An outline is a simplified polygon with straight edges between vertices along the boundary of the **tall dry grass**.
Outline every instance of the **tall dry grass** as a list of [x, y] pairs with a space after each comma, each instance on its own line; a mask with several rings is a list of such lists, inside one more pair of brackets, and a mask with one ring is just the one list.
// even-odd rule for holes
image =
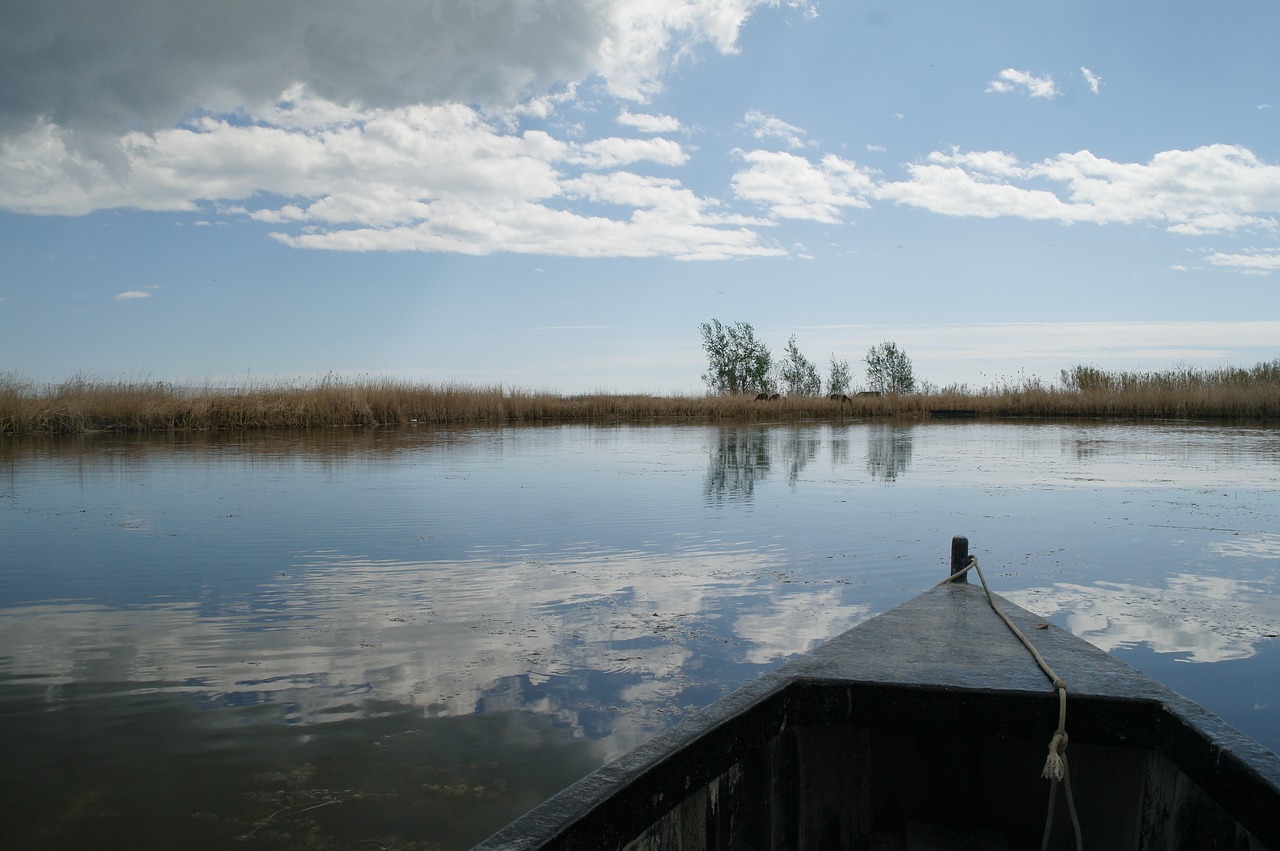
[[331, 377], [308, 384], [253, 384], [242, 387], [185, 388], [162, 382], [102, 382], [81, 375], [43, 389], [12, 374], [0, 376], [0, 434], [75, 433], [102, 431], [208, 430], [398, 425], [493, 424], [557, 420], [624, 421], [786, 421], [889, 417], [927, 417], [939, 409], [971, 411], [979, 417], [1097, 417], [1280, 420], [1280, 364], [1278, 360], [1247, 369], [1200, 370], [1188, 368], [1159, 372], [1111, 372], [1083, 365], [1062, 372], [1062, 386], [1050, 386], [1035, 378], [1006, 379], [976, 391], [961, 385], [909, 395], [855, 396], [846, 402], [820, 397], [787, 397], [771, 402], [756, 402], [753, 397], [631, 395], [600, 393], [569, 396], [511, 388], [454, 384], [420, 384], [390, 379], [348, 380]]

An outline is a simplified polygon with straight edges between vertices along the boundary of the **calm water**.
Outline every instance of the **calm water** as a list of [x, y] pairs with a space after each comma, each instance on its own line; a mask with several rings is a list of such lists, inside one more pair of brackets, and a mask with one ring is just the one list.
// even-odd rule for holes
[[0, 845], [25, 848], [247, 847], [464, 849], [573, 780], [780, 662], [930, 586], [945, 574], [951, 535], [967, 534], [994, 588], [1164, 681], [1280, 751], [1280, 430], [1199, 426], [933, 423], [728, 427], [562, 427], [88, 438], [0, 442]]

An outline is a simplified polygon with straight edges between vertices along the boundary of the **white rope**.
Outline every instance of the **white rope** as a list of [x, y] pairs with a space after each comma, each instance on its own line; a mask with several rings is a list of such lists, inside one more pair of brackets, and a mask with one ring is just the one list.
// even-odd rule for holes
[[967, 565], [938, 584], [940, 585], [955, 581], [966, 575], [970, 569], [976, 571], [991, 608], [1027, 649], [1058, 692], [1059, 698], [1059, 715], [1058, 726], [1048, 746], [1048, 753], [1041, 776], [1050, 780], [1050, 794], [1041, 850], [1047, 850], [1051, 831], [1058, 785], [1062, 782], [1067, 801], [1069, 814], [1072, 821], [1077, 851], [1084, 851], [1080, 826], [1072, 792], [1066, 755], [1068, 739], [1066, 728], [1067, 685], [1056, 673], [1030, 641], [997, 604], [991, 592], [975, 556], [969, 555]]

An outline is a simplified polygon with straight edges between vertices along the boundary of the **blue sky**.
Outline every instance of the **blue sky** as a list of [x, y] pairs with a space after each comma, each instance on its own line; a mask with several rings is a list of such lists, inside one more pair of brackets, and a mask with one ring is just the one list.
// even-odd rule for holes
[[9, 0], [0, 48], [0, 370], [42, 383], [72, 376], [205, 384], [310, 380], [322, 375], [494, 384], [567, 392], [700, 392], [700, 322], [749, 322], [778, 355], [791, 335], [824, 374], [833, 355], [856, 367], [871, 344], [894, 339], [931, 383], [982, 386], [1086, 363], [1112, 368], [1248, 365], [1280, 355], [1280, 5], [1273, 2], [859, 3], [741, 0], [411, 0], [182, 3]]

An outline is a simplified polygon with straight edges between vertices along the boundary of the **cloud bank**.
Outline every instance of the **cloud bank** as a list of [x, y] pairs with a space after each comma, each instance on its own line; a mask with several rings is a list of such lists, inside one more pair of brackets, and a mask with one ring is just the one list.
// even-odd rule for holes
[[[206, 217], [259, 222], [283, 245], [314, 249], [717, 259], [785, 255], [770, 229], [787, 222], [840, 223], [884, 203], [951, 217], [1016, 218], [1064, 224], [1149, 224], [1192, 238], [1241, 232], [1275, 235], [1280, 207], [1280, 170], [1245, 147], [1221, 144], [1157, 152], [1146, 162], [1118, 162], [1082, 149], [1029, 163], [1001, 150], [938, 150], [889, 174], [817, 148], [804, 129], [759, 110], [748, 111], [736, 128], [749, 147], [705, 148], [694, 126], [678, 117], [642, 109], [674, 66], [705, 50], [732, 54], [745, 21], [767, 7], [813, 8], [798, 0], [550, 0], [533, 5], [519, 0], [376, 0], [357, 9], [336, 0], [229, 1], [211, 6], [124, 0], [107, 8], [81, 0], [13, 0], [0, 44], [0, 208], [30, 215], [79, 215], [110, 209], [199, 212]], [[1060, 94], [1052, 79], [1006, 67], [987, 90], [1049, 99]], [[1278, 269], [1273, 249], [1213, 253], [1209, 265], [1257, 275]], [[721, 190], [695, 194], [684, 172], [713, 158], [726, 159], [732, 172]], [[612, 113], [614, 135], [588, 134], [564, 116], [576, 108]], [[1085, 82], [1096, 92], [1102, 79], [1082, 66]]]
[[[70, 145], [62, 128], [46, 121], [0, 143], [6, 180], [0, 188], [0, 206], [23, 213], [76, 215], [112, 208], [179, 211], [207, 210], [275, 225], [272, 237], [289, 246], [357, 251], [434, 251], [481, 255], [499, 251], [576, 256], [669, 256], [688, 260], [784, 254], [765, 237], [771, 224], [788, 220], [839, 224], [850, 212], [886, 202], [952, 217], [1009, 217], [1066, 224], [1154, 224], [1181, 235], [1198, 236], [1244, 231], [1275, 233], [1280, 205], [1280, 166], [1265, 163], [1245, 147], [1218, 144], [1159, 153], [1145, 163], [1112, 161], [1083, 150], [1029, 163], [1002, 151], [935, 151], [894, 179], [840, 155], [796, 153], [802, 131], [770, 116], [750, 112], [743, 121], [753, 137], [773, 140], [787, 150], [736, 150], [742, 165], [731, 177], [725, 199], [696, 195], [677, 176], [695, 155], [682, 142], [659, 134], [680, 124], [666, 117], [623, 112], [618, 123], [645, 133], [574, 141], [517, 125], [458, 103], [381, 108], [344, 107], [296, 86], [256, 114], [199, 115], [177, 127], [118, 137], [123, 170]], [[1214, 254], [1211, 265], [1264, 274], [1277, 269], [1275, 253]]]
[[[16, 0], [8, 5], [0, 43], [0, 207], [21, 213], [79, 215], [110, 208], [176, 211], [204, 210], [292, 226], [272, 235], [289, 245], [357, 250], [425, 250], [483, 254], [499, 250], [603, 256], [719, 257], [779, 253], [738, 222], [670, 180], [619, 171], [642, 163], [648, 168], [681, 166], [689, 157], [680, 144], [665, 138], [603, 138], [577, 144], [518, 127], [521, 119], [549, 117], [588, 80], [600, 96], [640, 104], [662, 89], [663, 74], [703, 49], [732, 54], [746, 18], [779, 0], [489, 0], [373, 0], [358, 7], [338, 0], [231, 0], [216, 4], [156, 4], [147, 0], [122, 0], [107, 7], [82, 0]], [[622, 109], [618, 123], [646, 135], [679, 130], [677, 119]], [[787, 7], [808, 9], [804, 0], [789, 0]]]
[[[756, 151], [742, 155], [750, 167], [734, 176], [735, 194], [768, 209], [773, 217], [836, 221], [842, 208], [867, 208], [871, 201], [886, 201], [949, 216], [986, 218], [1011, 217], [1071, 224], [1158, 224], [1179, 235], [1202, 235], [1243, 230], [1275, 232], [1280, 204], [1280, 166], [1265, 163], [1244, 147], [1217, 144], [1186, 151], [1163, 151], [1145, 163], [1122, 163], [1101, 158], [1084, 149], [1030, 164], [1001, 151], [934, 151], [924, 161], [906, 165], [906, 180], [883, 179], [854, 162], [829, 155], [816, 164], [792, 154]], [[1273, 256], [1253, 265], [1264, 268], [1275, 265]]]
[[638, 101], [660, 89], [662, 76], [674, 62], [705, 45], [723, 53], [735, 50], [739, 30], [749, 15], [770, 0], [434, 0], [374, 0], [356, 5], [342, 0], [230, 0], [209, 4], [117, 0], [107, 5], [86, 0], [10, 0], [0, 38], [0, 132], [8, 134], [45, 121], [76, 134], [169, 128], [194, 107], [219, 111], [243, 108], [253, 113], [273, 103], [282, 92], [299, 83], [324, 101], [375, 108], [448, 103], [513, 105], [562, 84], [598, 76], [610, 94]]

